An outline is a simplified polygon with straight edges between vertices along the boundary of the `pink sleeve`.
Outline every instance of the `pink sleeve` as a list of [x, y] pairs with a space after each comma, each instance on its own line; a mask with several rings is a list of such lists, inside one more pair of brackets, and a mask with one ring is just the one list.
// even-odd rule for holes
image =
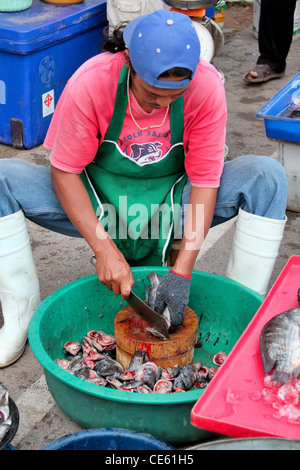
[[224, 155], [226, 132], [227, 111], [224, 87], [216, 69], [210, 64], [201, 62], [202, 68], [195, 78], [196, 79], [191, 88], [186, 104], [186, 122], [184, 134], [185, 149], [186, 153], [185, 164], [186, 170], [193, 186], [200, 187], [210, 187], [215, 188], [219, 187], [221, 175], [223, 170], [224, 162]]
[[52, 150], [50, 157], [51, 164], [57, 168], [67, 172], [79, 174], [88, 164], [92, 162], [105, 135], [112, 116], [119, 73], [124, 63], [123, 55], [104, 53], [94, 57], [81, 66], [66, 85], [55, 110], [43, 146]]
[[71, 93], [67, 85], [59, 102], [58, 107], [52, 121], [44, 143], [45, 147], [52, 148], [50, 159], [52, 165], [61, 170], [79, 174], [94, 158], [97, 152], [99, 145], [97, 119], [88, 103], [90, 99], [87, 92], [86, 87], [81, 87], [79, 94], [75, 91], [73, 86]]

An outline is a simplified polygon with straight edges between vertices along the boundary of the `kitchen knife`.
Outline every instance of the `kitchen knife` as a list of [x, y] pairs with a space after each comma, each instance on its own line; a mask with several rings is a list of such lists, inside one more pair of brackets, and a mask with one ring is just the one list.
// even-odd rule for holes
[[168, 330], [166, 322], [163, 317], [163, 316], [159, 314], [152, 309], [144, 302], [133, 292], [131, 291], [130, 295], [127, 301], [130, 306], [134, 309], [134, 311], [144, 318], [149, 324], [153, 328], [155, 329], [161, 334], [168, 339], [170, 339]]

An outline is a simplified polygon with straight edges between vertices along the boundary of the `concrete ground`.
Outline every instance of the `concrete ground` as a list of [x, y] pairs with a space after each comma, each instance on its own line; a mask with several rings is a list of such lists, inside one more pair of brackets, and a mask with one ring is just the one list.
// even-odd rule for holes
[[[227, 142], [229, 149], [228, 159], [232, 159], [244, 154], [260, 154], [276, 157], [278, 142], [267, 139], [263, 121], [256, 118], [256, 111], [299, 72], [299, 62], [300, 40], [293, 42], [287, 62], [287, 71], [285, 77], [279, 80], [274, 80], [258, 86], [248, 87], [243, 81], [245, 74], [255, 63], [258, 52], [257, 40], [252, 36], [252, 28], [248, 27], [236, 33], [227, 30], [225, 22], [225, 29], [227, 40], [222, 52], [215, 60], [215, 65], [224, 73], [229, 115], [228, 121]], [[42, 367], [33, 355], [30, 347], [27, 343], [25, 352], [18, 362], [0, 371], [0, 381], [4, 383], [18, 407], [20, 415], [19, 429], [12, 443], [18, 450], [36, 450], [58, 438], [82, 429], [73, 422], [59, 409], [49, 392], [45, 383]], [[53, 233], [29, 223], [28, 225], [33, 252], [39, 275], [42, 298], [44, 299], [55, 290], [74, 280], [94, 273], [94, 269], [90, 262], [91, 251], [83, 240], [73, 239]], [[211, 230], [197, 261], [196, 269], [225, 275], [233, 235], [235, 220]], [[300, 255], [298, 234], [300, 230], [300, 213], [287, 211], [288, 220], [284, 237], [271, 281], [273, 283], [290, 257], [294, 255]], [[16, 157], [38, 164], [49, 165], [48, 158], [49, 152], [41, 146], [24, 151], [0, 144], [0, 158]]]

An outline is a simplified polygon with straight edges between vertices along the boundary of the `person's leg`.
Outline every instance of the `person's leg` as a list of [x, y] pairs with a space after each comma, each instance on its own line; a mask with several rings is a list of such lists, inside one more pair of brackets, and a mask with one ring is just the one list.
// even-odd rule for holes
[[26, 218], [43, 227], [56, 232], [67, 235], [77, 237], [81, 237], [78, 231], [69, 220], [57, 197], [51, 181], [50, 172], [50, 168], [32, 164], [19, 159], [0, 159], [0, 218], [14, 213], [22, 209]]
[[[212, 227], [225, 222], [238, 214], [240, 206], [245, 211], [256, 215], [273, 219], [284, 219], [286, 210], [287, 188], [287, 184], [283, 166], [271, 157], [250, 155], [237, 158], [233, 160], [225, 162], [218, 193], [214, 215], [211, 226]], [[181, 201], [183, 218], [182, 221], [184, 227], [184, 207], [188, 204], [191, 187], [189, 179], [183, 189], [182, 202]]]
[[24, 161], [16, 159], [0, 159], [0, 297], [0, 301], [4, 323], [0, 331], [0, 368], [8, 366], [17, 360], [23, 353], [27, 339], [28, 326], [32, 315], [41, 300], [38, 278], [28, 235], [25, 216], [29, 219], [46, 228], [62, 233], [79, 237], [79, 234], [68, 220], [55, 194], [51, 181], [49, 168], [30, 164]]
[[292, 41], [294, 25], [294, 13], [296, 5], [296, 0], [290, 0], [287, 2], [284, 0], [261, 0], [258, 41], [260, 54], [255, 67], [246, 75], [245, 82], [259, 83], [274, 78], [279, 78], [284, 74], [286, 66], [286, 60], [290, 47]]
[[222, 177], [215, 213], [217, 217], [230, 217], [238, 214], [233, 243], [228, 263], [227, 276], [232, 279], [250, 288], [263, 295], [266, 293], [279, 250], [286, 222], [285, 216], [287, 196], [287, 183], [283, 167], [271, 157], [246, 156], [226, 163]]
[[286, 65], [286, 60], [292, 40], [294, 24], [294, 13], [296, 5], [296, 0], [290, 0], [287, 2], [284, 0], [261, 0], [261, 7], [259, 25], [259, 47], [260, 55], [257, 64], [268, 64], [274, 72], [281, 73], [285, 71]]
[[220, 184], [212, 226], [216, 225], [237, 215], [240, 208], [245, 211], [258, 216], [273, 219], [283, 220], [285, 215], [287, 195], [287, 184], [284, 170], [281, 164], [271, 157], [248, 155], [225, 162]]
[[[225, 162], [218, 193], [215, 211], [211, 227], [216, 226], [238, 215], [233, 245], [229, 259], [227, 276], [263, 294], [265, 293], [270, 279], [277, 256], [286, 221], [285, 217], [287, 194], [287, 184], [284, 169], [274, 158], [251, 155]], [[190, 183], [187, 183], [184, 189], [182, 201], [182, 208], [188, 202]]]

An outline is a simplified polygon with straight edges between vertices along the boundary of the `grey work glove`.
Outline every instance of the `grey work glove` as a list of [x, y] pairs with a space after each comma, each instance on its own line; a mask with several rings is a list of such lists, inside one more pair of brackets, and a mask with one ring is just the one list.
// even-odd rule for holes
[[185, 310], [186, 306], [188, 305], [190, 290], [191, 277], [181, 275], [176, 273], [171, 268], [170, 271], [163, 277], [158, 286], [154, 308], [158, 313], [162, 314], [167, 306], [170, 312], [170, 323], [169, 330], [172, 331], [174, 330], [183, 323]]

